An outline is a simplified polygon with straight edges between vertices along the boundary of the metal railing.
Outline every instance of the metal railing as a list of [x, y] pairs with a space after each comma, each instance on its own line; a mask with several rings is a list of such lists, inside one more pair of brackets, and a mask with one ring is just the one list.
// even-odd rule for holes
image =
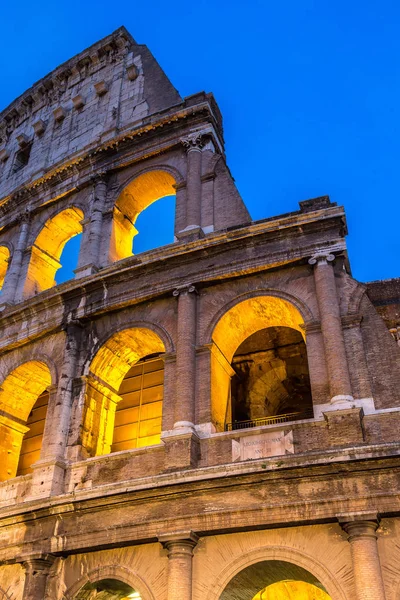
[[225, 423], [225, 431], [232, 431], [234, 430], [251, 428], [266, 425], [270, 425], [277, 424], [305, 419], [309, 419], [313, 418], [313, 409], [306, 410], [308, 411], [290, 413], [244, 421], [237, 421], [230, 423]]

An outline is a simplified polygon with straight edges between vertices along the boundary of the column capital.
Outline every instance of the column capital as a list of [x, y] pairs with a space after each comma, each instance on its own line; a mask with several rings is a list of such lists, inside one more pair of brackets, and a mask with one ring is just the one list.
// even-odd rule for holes
[[198, 294], [198, 290], [196, 288], [194, 284], [185, 284], [174, 289], [173, 292], [173, 296], [177, 297], [178, 296], [184, 294], [193, 293]]
[[108, 175], [108, 171], [106, 170], [99, 170], [94, 174], [90, 177], [90, 181], [95, 185], [101, 183], [107, 183]]
[[348, 540], [350, 542], [356, 539], [365, 538], [377, 538], [377, 534], [376, 532], [379, 527], [380, 521], [378, 514], [373, 513], [373, 514], [350, 516], [345, 516], [339, 517], [339, 523], [344, 531], [348, 534]]
[[55, 555], [49, 554], [45, 554], [45, 555], [29, 557], [21, 561], [21, 563], [27, 572], [37, 572], [39, 571], [44, 572], [48, 572], [56, 559]]
[[192, 554], [193, 550], [197, 544], [199, 539], [197, 535], [192, 531], [188, 531], [186, 532], [178, 532], [174, 534], [166, 534], [159, 536], [158, 540], [168, 552], [169, 556], [181, 554]]
[[331, 253], [327, 252], [320, 252], [322, 253], [317, 253], [310, 257], [307, 263], [313, 266], [317, 264], [319, 265], [322, 264], [327, 264], [334, 261], [335, 259], [335, 255]]
[[180, 139], [181, 144], [186, 148], [187, 152], [194, 151], [201, 151], [205, 143], [204, 140], [204, 134], [201, 132], [194, 132]]

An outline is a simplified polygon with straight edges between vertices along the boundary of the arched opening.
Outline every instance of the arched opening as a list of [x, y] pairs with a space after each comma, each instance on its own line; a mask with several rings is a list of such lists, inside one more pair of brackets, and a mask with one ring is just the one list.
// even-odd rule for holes
[[[60, 261], [65, 246], [70, 239], [82, 233], [82, 221], [84, 217], [83, 211], [75, 207], [71, 207], [62, 211], [47, 221], [37, 237], [32, 247], [31, 256], [25, 286], [25, 296], [28, 297], [35, 294], [52, 287], [56, 284], [56, 274], [62, 265]], [[63, 254], [63, 261], [67, 259]]]
[[164, 343], [154, 331], [145, 327], [137, 327], [124, 330], [114, 334], [98, 351], [91, 363], [86, 392], [83, 444], [87, 454], [91, 456], [152, 445], [160, 443], [163, 394], [164, 367], [162, 355], [165, 351]]
[[47, 409], [48, 397], [46, 390], [51, 383], [51, 375], [48, 367], [42, 361], [29, 361], [19, 366], [8, 375], [2, 384], [0, 394], [0, 482], [31, 471], [31, 465], [39, 459]]
[[75, 276], [74, 270], [77, 268], [82, 237], [82, 233], [79, 233], [68, 240], [63, 249], [60, 258], [61, 267], [56, 271], [55, 280], [57, 285], [71, 279]]
[[330, 600], [331, 598], [324, 586], [311, 572], [293, 563], [277, 560], [269, 560], [256, 563], [245, 568], [232, 578], [220, 596], [220, 600]]
[[[174, 213], [171, 198], [175, 196], [175, 179], [168, 172], [161, 170], [153, 170], [140, 175], [126, 186], [119, 196], [114, 208], [110, 250], [110, 261], [114, 262], [132, 255], [134, 238], [139, 232], [138, 216], [158, 200], [169, 198], [159, 206], [162, 208], [162, 204], [166, 205], [167, 210], [151, 216], [153, 221], [144, 223], [139, 227], [146, 229], [147, 240], [141, 251], [157, 247], [174, 241], [171, 229], [171, 213]], [[170, 241], [162, 235], [168, 230], [171, 237]], [[135, 248], [135, 252], [139, 251]]]
[[220, 318], [214, 329], [212, 339], [213, 343], [211, 357], [211, 397], [213, 421], [218, 430], [241, 428], [312, 417], [312, 400], [306, 347], [303, 328], [304, 321], [298, 309], [287, 300], [273, 296], [256, 296], [237, 303]]
[[312, 416], [312, 404], [310, 380], [308, 368], [306, 345], [300, 332], [290, 327], [277, 326], [261, 329], [244, 340], [236, 351], [232, 359], [232, 364], [235, 374], [231, 379], [232, 428], [242, 428], [243, 426], [267, 424], [274, 421], [273, 417], [297, 419]]
[[142, 600], [141, 594], [129, 585], [116, 579], [103, 579], [94, 583], [90, 582], [83, 586], [73, 600]]
[[288, 580], [275, 583], [268, 586], [254, 596], [253, 600], [329, 600], [330, 596], [326, 592], [312, 584], [301, 581]]
[[0, 246], [0, 294], [3, 287], [6, 274], [7, 271], [10, 258], [10, 254], [9, 249], [5, 246]]

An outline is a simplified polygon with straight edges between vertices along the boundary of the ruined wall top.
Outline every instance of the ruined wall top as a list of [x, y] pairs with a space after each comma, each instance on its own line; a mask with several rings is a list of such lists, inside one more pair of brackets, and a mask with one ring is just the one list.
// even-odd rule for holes
[[122, 132], [140, 125], [146, 117], [182, 102], [182, 98], [166, 76], [146, 46], [137, 44], [125, 28], [121, 28], [66, 62], [31, 87], [0, 114], [0, 198], [27, 182], [37, 178], [56, 165], [92, 147], [111, 139]]

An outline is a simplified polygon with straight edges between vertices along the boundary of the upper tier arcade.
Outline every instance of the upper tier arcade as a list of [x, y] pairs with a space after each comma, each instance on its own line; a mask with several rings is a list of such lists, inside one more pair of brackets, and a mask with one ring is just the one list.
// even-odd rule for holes
[[174, 240], [187, 242], [202, 238], [208, 233], [249, 222], [250, 218], [237, 190], [225, 162], [221, 114], [212, 95], [201, 92], [183, 100], [145, 45], [137, 44], [123, 27], [62, 65], [37, 83], [0, 114], [0, 271], [1, 307], [9, 306], [53, 287], [64, 246], [73, 237], [82, 234], [79, 259], [75, 271], [76, 278], [90, 275], [122, 259], [132, 256], [137, 217], [153, 202], [167, 196], [176, 195]]

